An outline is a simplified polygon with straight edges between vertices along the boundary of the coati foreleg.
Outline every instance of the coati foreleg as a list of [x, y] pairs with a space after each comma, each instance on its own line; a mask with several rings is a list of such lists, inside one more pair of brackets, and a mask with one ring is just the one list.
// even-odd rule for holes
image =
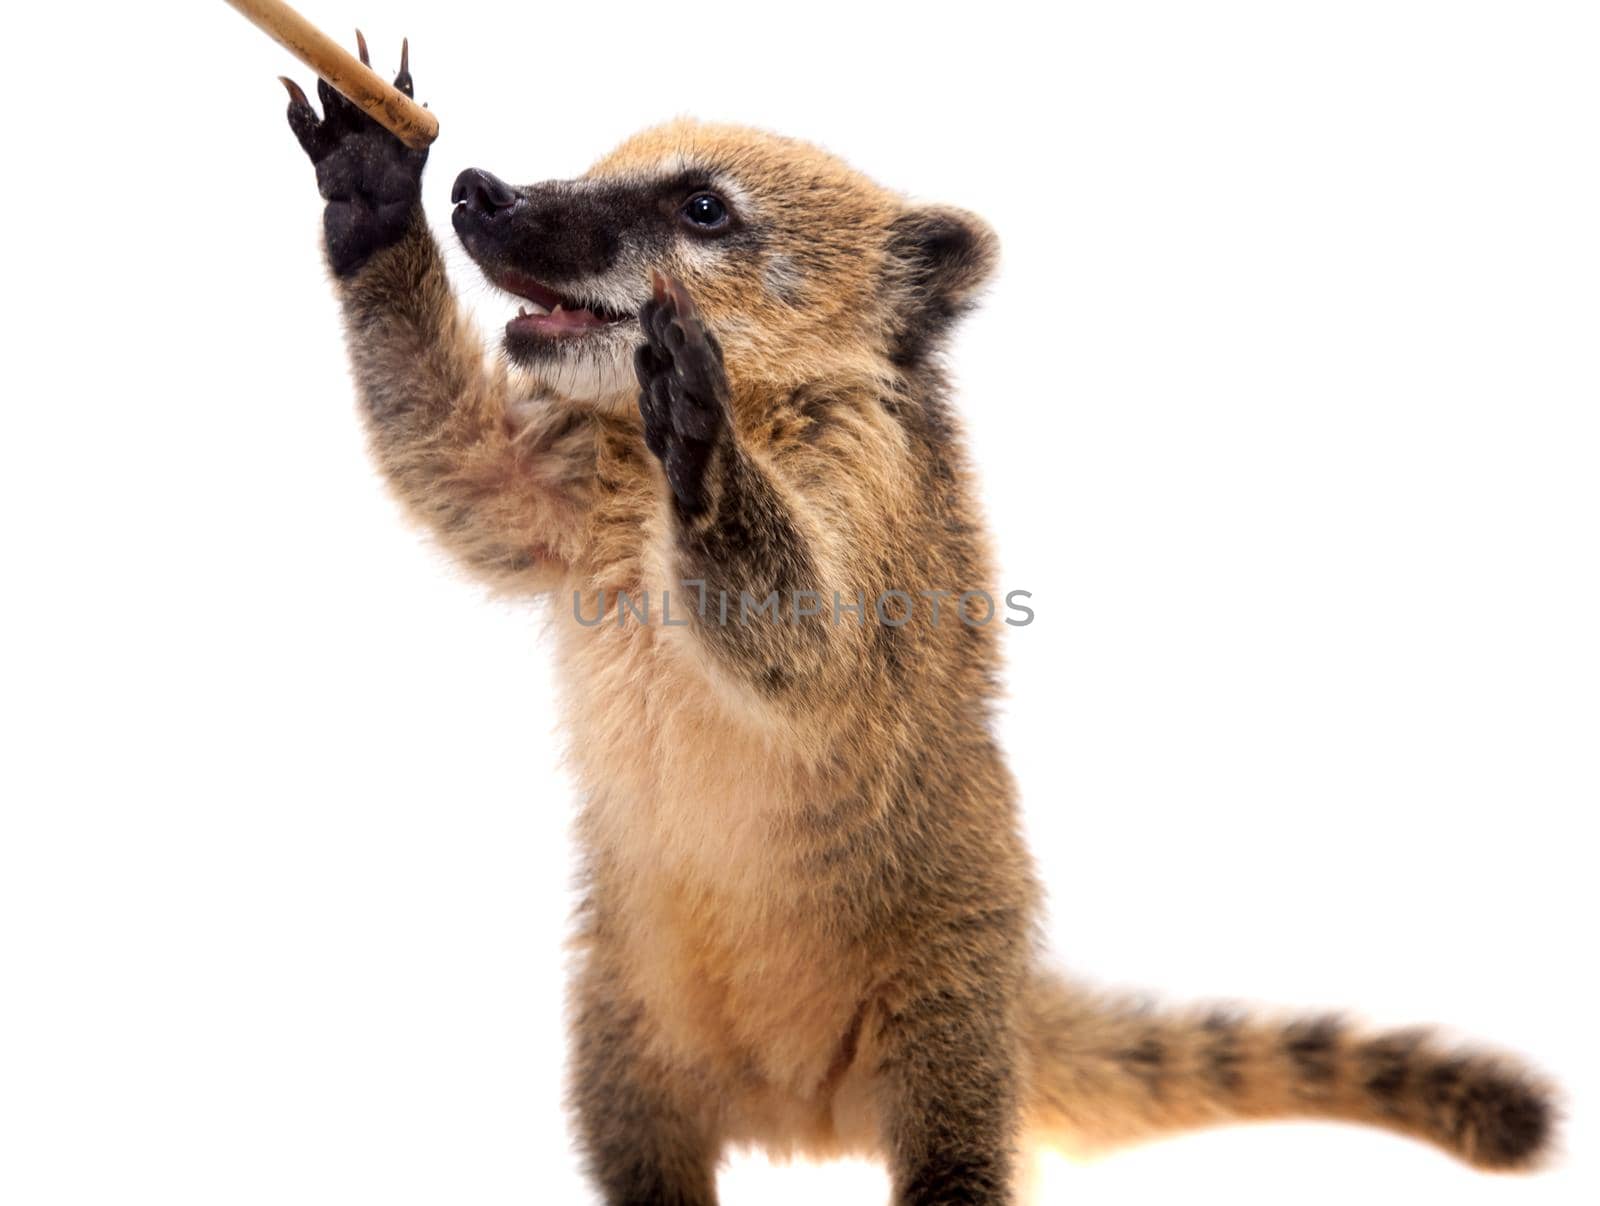
[[699, 631], [725, 667], [769, 695], [794, 687], [825, 669], [831, 644], [816, 558], [781, 483], [738, 442], [730, 416], [729, 387], [720, 347], [680, 282], [657, 277], [654, 298], [642, 309], [640, 321], [648, 340], [635, 353], [646, 444], [661, 463], [672, 496], [676, 571], [679, 582], [698, 584]]
[[[325, 83], [318, 82], [324, 115], [319, 118], [298, 86], [287, 80], [289, 125], [315, 166], [319, 191], [325, 200], [324, 245], [343, 310], [353, 371], [376, 457], [399, 497], [450, 549], [483, 575], [508, 587], [531, 585], [542, 569], [569, 556], [584, 503], [585, 477], [573, 464], [593, 457], [592, 433], [582, 425], [550, 418], [533, 430], [511, 422], [505, 373], [489, 367], [480, 339], [458, 310], [440, 252], [422, 215], [420, 183], [428, 152], [411, 150]], [[411, 96], [412, 81], [404, 54], [395, 86]]]

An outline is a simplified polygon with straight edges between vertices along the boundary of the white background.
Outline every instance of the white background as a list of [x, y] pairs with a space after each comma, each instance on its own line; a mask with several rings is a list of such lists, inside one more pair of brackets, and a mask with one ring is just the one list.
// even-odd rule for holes
[[[1593, 841], [1600, 678], [1597, 39], [1590, 5], [1537, 3], [1069, 4], [1062, 8], [662, 5], [304, 0], [331, 32], [362, 21], [383, 69], [409, 33], [419, 93], [442, 118], [425, 199], [447, 242], [449, 181], [470, 164], [522, 181], [573, 174], [631, 130], [681, 112], [758, 124], [821, 141], [886, 183], [986, 214], [1007, 250], [1003, 274], [955, 349], [961, 393], [1009, 588], [1033, 590], [1038, 622], [1012, 633], [1005, 731], [1051, 902], [1053, 946], [1083, 976], [1167, 994], [1353, 1007], [1376, 1021], [1441, 1020], [1524, 1053], [1557, 1074], [1571, 1094], [1566, 1162], [1539, 1179], [1483, 1178], [1420, 1146], [1350, 1128], [1284, 1125], [1199, 1134], [1082, 1166], [1045, 1162], [1041, 1202], [1574, 1203], [1597, 1201]], [[70, 28], [12, 17], [7, 43], [4, 734], [0, 901], [0, 1198], [8, 1203], [586, 1203], [559, 1098], [571, 803], [536, 609], [489, 603], [402, 521], [366, 462], [317, 241], [319, 202], [282, 117], [288, 56], [215, 3], [73, 9]], [[887, 1180], [867, 1164], [776, 1170], [746, 1154], [724, 1174], [727, 1203], [879, 1202]], [[463, 265], [462, 288], [495, 324], [506, 312]]]

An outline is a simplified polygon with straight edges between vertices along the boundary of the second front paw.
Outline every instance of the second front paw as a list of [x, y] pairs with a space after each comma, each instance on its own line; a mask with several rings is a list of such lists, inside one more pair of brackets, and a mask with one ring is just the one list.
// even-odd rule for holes
[[721, 349], [714, 335], [706, 327], [684, 286], [675, 279], [655, 274], [652, 299], [641, 309], [640, 322], [646, 338], [635, 354], [635, 368], [641, 389], [639, 401], [647, 446], [661, 462], [679, 512], [688, 518], [703, 514], [709, 503], [709, 482], [718, 446], [731, 439], [728, 411], [728, 387]]

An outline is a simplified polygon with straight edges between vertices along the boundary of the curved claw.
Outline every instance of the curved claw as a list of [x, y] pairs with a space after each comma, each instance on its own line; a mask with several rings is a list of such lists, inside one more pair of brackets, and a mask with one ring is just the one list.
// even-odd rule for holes
[[326, 139], [323, 124], [312, 107], [305, 93], [295, 81], [285, 76], [279, 76], [289, 96], [289, 102], [287, 115], [290, 128], [303, 150], [315, 161], [326, 151]]
[[370, 67], [371, 65], [367, 43], [361, 30], [358, 27], [355, 31], [358, 50], [358, 55], [360, 60], [363, 65]]
[[676, 277], [653, 270], [653, 293], [659, 305], [659, 310], [667, 328], [672, 332], [665, 337], [672, 343], [681, 346], [704, 347], [708, 341], [707, 333], [698, 313], [698, 308], [686, 287]]
[[409, 97], [413, 95], [413, 83], [409, 68], [409, 38], [402, 38], [402, 50], [399, 70], [394, 81], [394, 86]]
[[696, 305], [681, 281], [670, 275], [664, 278], [666, 293], [673, 303], [678, 315], [684, 318], [698, 318], [698, 313]]
[[309, 101], [305, 93], [295, 81], [285, 76], [277, 77], [286, 88], [292, 104], [309, 108]]

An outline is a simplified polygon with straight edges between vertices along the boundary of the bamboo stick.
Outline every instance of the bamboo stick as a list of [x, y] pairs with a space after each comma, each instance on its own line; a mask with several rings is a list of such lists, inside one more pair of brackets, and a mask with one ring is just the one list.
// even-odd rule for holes
[[226, 0], [232, 6], [353, 103], [411, 147], [423, 150], [436, 139], [439, 127], [435, 117], [349, 53], [282, 0]]

